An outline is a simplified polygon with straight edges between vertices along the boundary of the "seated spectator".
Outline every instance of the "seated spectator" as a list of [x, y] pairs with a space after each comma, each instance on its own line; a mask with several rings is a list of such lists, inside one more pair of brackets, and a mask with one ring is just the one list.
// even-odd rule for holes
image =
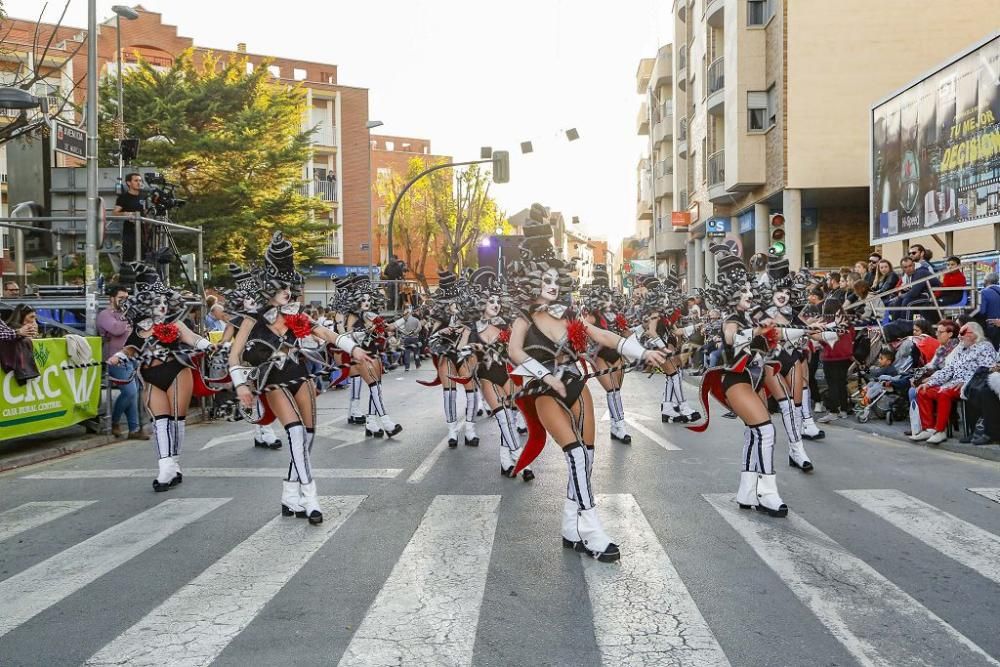
[[847, 276], [843, 276], [838, 272], [831, 272], [826, 278], [827, 291], [825, 300], [829, 300], [836, 301], [842, 304], [845, 300], [846, 296], [846, 291], [842, 285], [842, 280]]
[[870, 288], [874, 289], [878, 273], [878, 265], [882, 258], [881, 254], [875, 253], [870, 253], [865, 272], [863, 274], [863, 278]]
[[[928, 319], [935, 319], [934, 311], [915, 310], [920, 306], [930, 305], [930, 289], [928, 283], [925, 279], [931, 275], [930, 271], [922, 265], [917, 265], [912, 258], [907, 257], [900, 262], [903, 270], [905, 283], [912, 285], [902, 291], [894, 298], [889, 301], [888, 305], [897, 309], [890, 313], [891, 319], [914, 319], [916, 313], [925, 313]], [[914, 308], [908, 311], [907, 308]]]
[[20, 334], [25, 337], [34, 338], [39, 337], [38, 323], [36, 313], [34, 309], [27, 305], [22, 303], [15, 307], [7, 321], [8, 326], [16, 331], [20, 330], [27, 325], [29, 328], [25, 330], [33, 333]]
[[[948, 288], [967, 287], [967, 282], [964, 274], [961, 268], [961, 262], [958, 257], [952, 256], [947, 259], [946, 271], [941, 279], [941, 287]], [[935, 289], [934, 294], [937, 301], [940, 305], [953, 305], [962, 301], [966, 294], [965, 290], [944, 291]]]
[[[885, 259], [880, 259], [877, 264], [877, 271], [874, 277], [873, 282], [872, 292], [879, 295], [894, 289], [899, 285], [900, 278], [893, 268], [892, 263]], [[890, 297], [886, 296], [882, 301], [887, 302]]]
[[821, 319], [822, 311], [821, 307], [824, 300], [824, 292], [822, 288], [818, 287], [814, 287], [809, 292], [807, 296], [807, 304], [800, 313], [800, 318], [805, 322], [810, 324]]
[[888, 346], [883, 346], [880, 350], [876, 365], [869, 369], [869, 374], [871, 381], [866, 384], [863, 391], [866, 398], [869, 403], [873, 402], [887, 390], [892, 389], [901, 381], [902, 375], [895, 365], [896, 351]]
[[[921, 424], [919, 414], [919, 407], [916, 402], [916, 393], [919, 386], [925, 383], [934, 372], [944, 367], [945, 360], [958, 344], [957, 337], [960, 325], [951, 320], [941, 320], [935, 327], [936, 338], [938, 346], [931, 357], [922, 365], [915, 366], [912, 371], [912, 376], [906, 380], [911, 409], [911, 429], [905, 432], [905, 435], [910, 436], [923, 430]], [[895, 390], [902, 392], [907, 386], [894, 385]]]
[[920, 363], [916, 365], [922, 365], [931, 360], [940, 344], [934, 333], [935, 327], [923, 318], [913, 320], [913, 340], [915, 347], [920, 351]]
[[870, 285], [863, 279], [855, 282], [852, 288], [852, 293], [854, 297], [854, 303], [863, 305], [858, 305], [852, 308], [851, 313], [860, 323], [865, 324], [875, 323], [879, 319], [872, 304], [878, 299], [870, 299]]
[[961, 327], [959, 334], [959, 344], [946, 358], [942, 368], [934, 372], [918, 390], [916, 396], [920, 414], [922, 430], [910, 437], [914, 440], [927, 442], [931, 444], [939, 444], [947, 439], [947, 429], [953, 403], [960, 395], [962, 387], [980, 367], [993, 367], [997, 362], [997, 352], [985, 337], [982, 329], [976, 322], [971, 322]]
[[8, 281], [4, 284], [4, 288], [3, 297], [6, 299], [15, 299], [20, 297], [20, 287], [17, 282], [12, 281]]

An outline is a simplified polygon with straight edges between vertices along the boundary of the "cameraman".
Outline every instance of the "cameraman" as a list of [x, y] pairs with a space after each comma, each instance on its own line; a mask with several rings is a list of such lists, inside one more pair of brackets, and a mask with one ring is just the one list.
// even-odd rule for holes
[[[124, 183], [126, 190], [117, 197], [112, 214], [118, 215], [138, 213], [143, 216], [147, 209], [147, 197], [143, 189], [143, 179], [139, 173], [131, 172], [126, 175]], [[122, 262], [136, 261], [141, 258], [135, 256], [136, 244], [135, 231], [135, 222], [125, 219], [122, 223], [121, 241], [122, 247]], [[146, 237], [148, 243], [148, 233], [143, 222], [142, 236]]]
[[399, 260], [396, 255], [392, 255], [388, 261], [384, 270], [383, 276], [386, 281], [390, 281], [386, 288], [391, 311], [399, 311], [399, 289], [400, 285], [399, 281], [403, 279], [405, 268], [405, 264]]

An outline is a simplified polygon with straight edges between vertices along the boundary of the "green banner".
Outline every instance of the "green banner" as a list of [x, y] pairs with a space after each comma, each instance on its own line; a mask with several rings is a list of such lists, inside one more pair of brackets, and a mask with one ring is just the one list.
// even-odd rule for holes
[[[75, 365], [67, 356], [65, 338], [33, 340], [33, 352], [40, 376], [22, 385], [17, 382], [12, 373], [0, 372], [0, 441], [67, 427], [97, 415], [99, 409], [101, 368], [97, 365], [81, 368], [66, 368]], [[83, 363], [99, 362], [101, 358], [101, 338], [89, 336], [86, 340], [90, 348], [90, 358]]]

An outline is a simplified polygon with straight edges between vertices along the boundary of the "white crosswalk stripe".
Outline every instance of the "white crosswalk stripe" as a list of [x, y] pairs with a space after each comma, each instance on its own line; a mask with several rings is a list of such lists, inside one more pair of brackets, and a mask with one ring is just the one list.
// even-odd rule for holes
[[[51, 470], [25, 475], [21, 479], [63, 480], [69, 479], [128, 478], [150, 478], [155, 476], [155, 471], [140, 468], [134, 469]], [[218, 468], [214, 467], [198, 468], [185, 467], [183, 471], [184, 475], [193, 478], [199, 477], [208, 478], [238, 478], [247, 477], [284, 478], [287, 474], [287, 468]], [[387, 468], [314, 468], [312, 472], [315, 479], [350, 478], [377, 478], [390, 479], [398, 476], [403, 469]]]
[[838, 493], [857, 503], [864, 508], [935, 549], [993, 581], [1000, 583], [1000, 538], [972, 524], [899, 491], [890, 489], [875, 490], [842, 490]]
[[995, 502], [1000, 503], [1000, 488], [969, 488], [968, 490]]
[[158, 665], [187, 666], [208, 665], [247, 626], [266, 604], [344, 523], [367, 496], [335, 496], [321, 498], [325, 522], [316, 527], [295, 518], [277, 517], [244, 541], [87, 661], [86, 665]]
[[34, 616], [163, 540], [175, 532], [228, 502], [230, 498], [200, 498], [196, 499], [171, 499], [114, 526], [0, 583], [0, 636], [6, 634]]
[[92, 504], [97, 501], [53, 501], [51, 502], [29, 502], [0, 514], [0, 542], [16, 535], [54, 520]]
[[595, 635], [604, 666], [666, 664], [692, 666], [729, 666], [729, 662], [633, 496], [623, 495], [599, 495], [598, 503], [607, 533], [628, 545], [619, 565], [611, 566], [583, 557], [586, 582], [594, 613]]
[[900, 665], [932, 667], [945, 664], [969, 667], [1000, 664], [974, 643], [835, 541], [794, 513], [782, 520], [739, 509], [731, 494], [705, 494], [705, 498], [828, 629], [835, 638], [863, 665]]
[[437, 496], [431, 504], [417, 529], [352, 639], [340, 662], [340, 666], [415, 665], [470, 665], [498, 517], [499, 495], [482, 496]]

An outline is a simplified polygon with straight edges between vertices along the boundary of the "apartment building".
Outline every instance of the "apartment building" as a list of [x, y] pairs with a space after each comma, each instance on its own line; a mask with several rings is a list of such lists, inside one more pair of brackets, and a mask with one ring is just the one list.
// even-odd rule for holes
[[[432, 153], [430, 140], [419, 138], [383, 135], [372, 135], [370, 144], [372, 171], [372, 256], [377, 266], [384, 266], [388, 258], [387, 237], [387, 222], [393, 200], [380, 198], [375, 187], [379, 178], [396, 176], [401, 186], [405, 184], [410, 162], [414, 158], [420, 158], [427, 167], [443, 161], [453, 162], [452, 156], [441, 155]], [[437, 285], [437, 273], [439, 268], [435, 255], [437, 248], [431, 248], [422, 272], [429, 285]], [[413, 258], [408, 258], [397, 234], [394, 238], [394, 254], [412, 267], [414, 263]], [[407, 273], [406, 279], [417, 279], [411, 273]]]
[[[960, 3], [914, 2], [910, 0], [842, 0], [838, 2], [791, 2], [787, 0], [675, 0], [673, 6], [674, 42], [676, 46], [673, 92], [675, 111], [674, 165], [675, 219], [689, 225], [687, 244], [689, 286], [700, 285], [703, 274], [715, 275], [706, 230], [717, 230], [742, 244], [744, 256], [766, 251], [771, 242], [770, 215], [781, 212], [785, 219], [787, 255], [793, 268], [803, 266], [826, 267], [850, 264], [869, 253], [869, 112], [872, 104], [945, 59], [987, 36], [1000, 22], [1000, 4], [994, 0], [964, 0]], [[952, 252], [969, 252], [984, 241], [971, 232], [953, 243]]]
[[[305, 92], [307, 111], [302, 120], [303, 128], [316, 128], [313, 140], [313, 154], [302, 170], [306, 193], [318, 195], [328, 201], [332, 208], [327, 220], [330, 229], [321, 259], [309, 272], [308, 290], [324, 290], [331, 278], [355, 271], [368, 271], [368, 250], [363, 246], [368, 239], [370, 177], [368, 146], [368, 90], [337, 84], [337, 65], [278, 57], [250, 52], [241, 44], [232, 49], [196, 45], [191, 38], [181, 35], [177, 27], [163, 22], [160, 14], [135, 5], [138, 18], [121, 22], [121, 54], [117, 53], [115, 20], [113, 16], [97, 26], [98, 71], [103, 75], [115, 75], [119, 56], [124, 68], [136, 67], [139, 57], [156, 66], [168, 68], [178, 54], [189, 48], [193, 49], [196, 62], [211, 53], [223, 59], [231, 55], [248, 58], [248, 67], [266, 67], [276, 81], [290, 85], [301, 85]], [[43, 46], [54, 31], [52, 58], [71, 53], [76, 46], [86, 41], [86, 28], [44, 24], [39, 27], [39, 41]], [[54, 96], [73, 87], [70, 82], [87, 74], [85, 43], [59, 75], [57, 90], [55, 74], [48, 83]], [[5, 23], [10, 29], [3, 43], [31, 43], [35, 29], [34, 20], [8, 19]], [[73, 94], [76, 103], [83, 105], [87, 81], [81, 79]]]
[[644, 259], [656, 258], [657, 266], [665, 273], [670, 265], [686, 271], [686, 227], [675, 229], [672, 216], [677, 198], [684, 193], [676, 187], [675, 176], [676, 157], [674, 147], [678, 132], [675, 110], [675, 61], [673, 44], [667, 44], [659, 48], [655, 57], [641, 59], [636, 72], [636, 91], [641, 97], [636, 123], [638, 135], [648, 138], [648, 145], [637, 166], [637, 230], [634, 238], [638, 247], [638, 257]]

